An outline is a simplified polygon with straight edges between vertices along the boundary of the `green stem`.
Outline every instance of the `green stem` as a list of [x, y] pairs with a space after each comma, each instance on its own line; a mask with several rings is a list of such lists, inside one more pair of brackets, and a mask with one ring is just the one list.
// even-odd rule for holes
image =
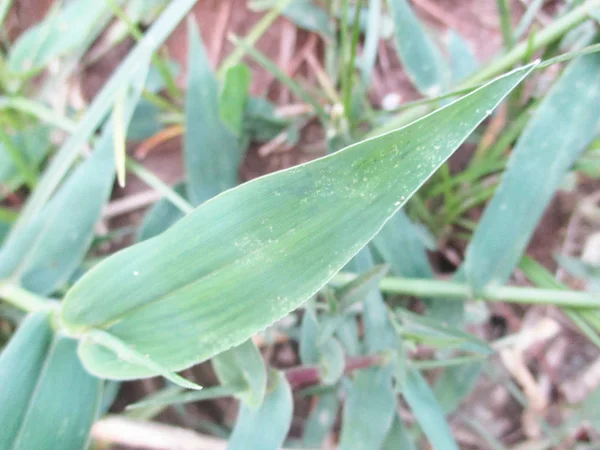
[[37, 295], [18, 286], [8, 281], [2, 281], [0, 284], [0, 298], [6, 302], [24, 311], [31, 312], [48, 309], [52, 306], [52, 302], [48, 299]]
[[126, 168], [147, 184], [158, 192], [186, 215], [195, 209], [192, 205], [154, 174], [150, 171], [127, 156], [126, 163]]
[[497, 5], [499, 12], [501, 29], [505, 48], [509, 50], [514, 46], [515, 42], [514, 35], [512, 30], [511, 21], [511, 16], [510, 9], [508, 4], [508, 0], [497, 0]]
[[[386, 277], [381, 280], [380, 289], [387, 293], [429, 298], [441, 298], [451, 300], [459, 300], [472, 299], [492, 301], [499, 301], [512, 303], [554, 305], [559, 306], [585, 308], [597, 308], [600, 304], [600, 299], [597, 293], [593, 293], [552, 289], [542, 289], [527, 287], [503, 286], [491, 286], [484, 289], [480, 295], [475, 295], [468, 284], [451, 281], [424, 279], [413, 279], [397, 277]], [[343, 284], [351, 281], [356, 278], [356, 274], [348, 273], [340, 273], [332, 278], [332, 284]]]
[[361, 0], [359, 0], [355, 6], [355, 12], [350, 45], [350, 53], [348, 65], [346, 69], [347, 73], [347, 79], [345, 85], [343, 100], [344, 102], [344, 111], [346, 118], [350, 119], [351, 112], [352, 92], [352, 88], [355, 71], [355, 62], [359, 37], [359, 21], [362, 4]]
[[555, 21], [542, 31], [538, 32], [532, 42], [526, 41], [520, 43], [515, 46], [507, 53], [487, 65], [481, 70], [471, 77], [466, 80], [461, 86], [462, 87], [482, 82], [510, 69], [514, 65], [522, 61], [526, 54], [532, 50], [537, 51], [560, 38], [567, 32], [587, 19], [591, 10], [596, 7], [600, 7], [600, 0], [592, 0], [586, 2]]
[[248, 49], [253, 47], [258, 40], [280, 15], [283, 10], [287, 7], [291, 0], [279, 0], [276, 4], [253, 28], [244, 38], [244, 42], [246, 45], [236, 47], [232, 53], [224, 60], [218, 72], [218, 77], [222, 78], [229, 68], [237, 64], [241, 61]]

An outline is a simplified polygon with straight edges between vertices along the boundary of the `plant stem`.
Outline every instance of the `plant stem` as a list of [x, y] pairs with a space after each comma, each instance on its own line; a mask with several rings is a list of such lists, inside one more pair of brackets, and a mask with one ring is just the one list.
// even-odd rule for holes
[[0, 298], [6, 302], [24, 311], [32, 312], [50, 308], [52, 304], [50, 300], [37, 295], [14, 284], [8, 281], [2, 281], [0, 284]]
[[511, 14], [509, 5], [507, 0], [497, 0], [497, 5], [499, 13], [500, 19], [501, 30], [503, 38], [505, 49], [510, 50], [514, 46], [515, 42], [511, 24]]
[[592, 0], [584, 3], [558, 19], [541, 31], [537, 33], [532, 42], [524, 41], [518, 44], [505, 54], [494, 61], [486, 65], [484, 68], [462, 83], [461, 87], [479, 83], [489, 79], [509, 69], [514, 65], [522, 61], [526, 54], [533, 49], [534, 52], [544, 47], [558, 39], [571, 29], [587, 19], [590, 11], [596, 7], [600, 7], [600, 0]]
[[[490, 286], [484, 289], [480, 295], [475, 295], [468, 284], [451, 281], [424, 279], [415, 279], [396, 277], [386, 277], [381, 280], [380, 289], [387, 293], [429, 298], [437, 298], [451, 300], [457, 300], [472, 299], [527, 304], [544, 304], [568, 307], [589, 308], [597, 308], [600, 304], [600, 298], [597, 293], [548, 289], [542, 289], [527, 287], [503, 286]], [[331, 279], [333, 284], [344, 284], [356, 278], [356, 274], [348, 273], [339, 273]]]
[[149, 186], [161, 193], [164, 197], [185, 214], [192, 212], [194, 208], [189, 202], [182, 197], [153, 173], [127, 156], [126, 163], [126, 168], [137, 176]]

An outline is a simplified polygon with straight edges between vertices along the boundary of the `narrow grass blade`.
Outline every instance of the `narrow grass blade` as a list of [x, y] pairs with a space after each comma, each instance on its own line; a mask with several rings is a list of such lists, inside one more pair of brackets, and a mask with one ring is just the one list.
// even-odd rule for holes
[[[377, 287], [373, 287], [365, 293], [363, 319], [365, 329], [364, 334], [365, 345], [367, 353], [378, 352], [395, 348], [397, 340], [395, 331], [389, 317], [387, 307], [384, 301], [381, 293]], [[365, 247], [359, 252], [346, 267], [360, 273], [370, 271], [374, 266], [372, 255], [369, 248]]]
[[341, 309], [346, 310], [355, 303], [363, 300], [368, 293], [373, 290], [378, 290], [380, 280], [387, 274], [389, 267], [385, 265], [381, 265], [373, 267], [350, 282], [340, 288], [335, 292], [339, 300]]
[[14, 74], [34, 74], [46, 67], [52, 60], [74, 50], [79, 47], [91, 44], [110, 17], [110, 9], [106, 3], [93, 0], [76, 0], [67, 4], [62, 10], [53, 12], [42, 22], [38, 25], [33, 27], [23, 34], [11, 48], [7, 63], [8, 70]]
[[208, 59], [195, 22], [191, 21], [188, 24], [189, 33], [188, 40], [188, 88], [186, 98], [186, 132], [184, 140], [185, 163], [188, 177], [188, 196], [193, 204], [200, 204], [217, 194], [236, 185], [238, 178], [238, 168], [241, 156], [239, 145], [234, 135], [221, 120], [219, 101], [219, 86]]
[[516, 41], [520, 40], [533, 22], [540, 9], [541, 9], [544, 3], [544, 0], [532, 0], [526, 10], [521, 19], [514, 32], [514, 36]]
[[[28, 167], [37, 168], [47, 154], [50, 149], [48, 144], [49, 138], [49, 130], [45, 127], [40, 126], [27, 128], [17, 133], [13, 136], [9, 137], [10, 141], [9, 145], [15, 148]], [[23, 176], [19, 174], [19, 169], [16, 164], [6, 143], [0, 140], [0, 183], [5, 184], [20, 183], [24, 180]]]
[[[50, 293], [68, 280], [83, 258], [92, 240], [95, 224], [100, 216], [103, 205], [106, 201], [111, 190], [114, 177], [114, 166], [111, 133], [105, 132], [92, 156], [75, 171], [44, 210], [24, 228], [10, 235], [0, 252], [0, 278], [16, 278], [28, 289], [41, 294]], [[65, 211], [70, 211], [68, 220], [64, 217]]]
[[416, 450], [415, 446], [408, 434], [398, 414], [396, 414], [389, 432], [380, 450]]
[[305, 426], [302, 437], [302, 442], [303, 448], [312, 449], [321, 449], [324, 440], [333, 427], [336, 420], [340, 403], [336, 392], [328, 392], [323, 394], [318, 398], [318, 402], [314, 408], [310, 413]]
[[223, 88], [220, 95], [220, 115], [222, 122], [228, 126], [230, 130], [238, 137], [242, 134], [244, 127], [243, 121], [246, 107], [249, 96], [249, 92], [251, 81], [251, 74], [250, 69], [245, 65], [239, 64], [229, 68], [225, 74]]
[[380, 37], [382, 30], [382, 0], [369, 0], [367, 26], [362, 55], [359, 64], [363, 84], [367, 87], [370, 85], [372, 73], [377, 56]]
[[227, 447], [228, 450], [244, 450], [248, 449], [277, 450], [284, 442], [291, 424], [293, 409], [293, 402], [291, 389], [287, 380], [282, 372], [273, 372], [272, 378], [269, 382], [268, 392], [261, 406], [257, 409], [253, 409], [242, 403], [238, 417]]
[[[140, 242], [156, 236], [165, 231], [183, 217], [184, 213], [169, 200], [162, 198], [148, 210], [141, 225], [138, 230], [136, 236], [136, 241]], [[184, 198], [186, 191], [186, 185], [182, 183], [174, 186], [173, 190]]]
[[216, 374], [221, 384], [226, 385], [245, 386], [245, 391], [239, 394], [239, 398], [243, 399], [245, 404], [251, 408], [256, 408], [260, 406], [264, 399], [267, 386], [267, 375], [264, 361], [258, 348], [250, 338], [242, 344], [215, 356], [211, 361]]
[[362, 370], [356, 374], [348, 392], [343, 409], [341, 434], [339, 448], [341, 450], [368, 450], [380, 448], [390, 429], [396, 413], [396, 397], [392, 387], [391, 372], [390, 367], [373, 367]]
[[197, 0], [173, 0], [130, 54], [124, 60], [106, 83], [78, 124], [78, 129], [62, 146], [38, 183], [38, 187], [29, 198], [16, 225], [11, 233], [15, 232], [27, 223], [40, 212], [46, 202], [50, 198], [77, 157], [83, 145], [93, 134], [104, 120], [112, 107], [116, 97], [122, 88], [130, 84], [138, 75], [138, 69], [142, 63], [148, 59], [150, 54], [160, 46], [179, 22], [195, 4]]
[[0, 355], [0, 392], [2, 428], [0, 432], [0, 447], [15, 450], [27, 450], [37, 448], [58, 448], [68, 450], [78, 450], [87, 446], [89, 429], [96, 417], [100, 403], [102, 382], [84, 371], [76, 355], [77, 342], [67, 338], [52, 335], [48, 314], [40, 312], [27, 317], [9, 344]]
[[593, 139], [596, 134], [600, 119], [600, 54], [592, 54], [580, 58], [572, 62], [537, 109], [514, 148], [506, 171], [494, 197], [486, 209], [467, 251], [465, 262], [465, 269], [468, 281], [477, 293], [487, 285], [505, 283], [515, 267], [546, 207], [562, 181], [566, 172]]
[[[211, 199], [159, 237], [136, 245], [107, 258], [81, 278], [65, 297], [62, 313], [63, 323], [75, 334], [96, 327], [104, 329], [171, 370], [179, 370], [209, 358], [248, 339], [251, 335], [298, 307], [318, 290], [364, 246], [487, 115], [529, 72], [531, 65], [504, 76], [405, 128], [351, 146], [330, 156], [249, 182]], [[147, 368], [130, 364], [88, 342], [81, 345], [80, 354], [90, 372], [112, 378], [133, 378], [153, 375]]]
[[47, 312], [37, 312], [26, 317], [8, 344], [0, 354], [0, 412], [0, 421], [2, 425], [0, 432], [0, 448], [5, 449], [11, 448], [18, 433], [22, 422], [26, 414], [31, 397], [37, 384], [38, 376], [44, 365], [47, 352], [52, 340], [52, 335]]
[[125, 102], [126, 100], [125, 92], [123, 91], [116, 101], [113, 110], [113, 123], [114, 159], [118, 182], [120, 187], [125, 187], [126, 171], [126, 127], [124, 115]]
[[405, 399], [432, 446], [436, 450], [458, 450], [459, 448], [456, 443], [438, 402], [426, 381], [418, 371], [409, 367], [405, 381], [406, 385], [402, 387], [402, 393]]
[[394, 19], [396, 43], [398, 53], [407, 74], [419, 91], [429, 97], [433, 97], [441, 93], [447, 84], [446, 75], [446, 70], [443, 59], [439, 50], [424, 29], [407, 0], [388, 0]]
[[448, 35], [448, 48], [450, 60], [450, 66], [452, 85], [457, 85], [462, 81], [471, 75], [477, 70], [478, 64], [468, 42], [454, 30], [451, 30]]

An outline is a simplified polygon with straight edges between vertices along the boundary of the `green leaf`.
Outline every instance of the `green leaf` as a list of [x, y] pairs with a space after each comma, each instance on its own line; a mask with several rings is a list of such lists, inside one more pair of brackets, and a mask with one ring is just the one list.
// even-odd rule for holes
[[378, 289], [381, 279], [386, 276], [389, 269], [388, 265], [376, 265], [345, 285], [340, 287], [336, 292], [336, 295], [339, 299], [341, 310], [346, 310], [354, 304], [354, 303], [362, 301], [370, 291]]
[[471, 75], [477, 70], [478, 64], [471, 48], [468, 42], [454, 30], [450, 30], [448, 37], [448, 48], [450, 59], [451, 80], [452, 85], [456, 85]]
[[134, 346], [129, 346], [119, 339], [108, 333], [102, 330], [90, 330], [81, 337], [81, 342], [90, 342], [113, 352], [121, 359], [128, 362], [145, 367], [149, 370], [161, 375], [170, 381], [184, 388], [191, 389], [201, 390], [202, 387], [170, 371], [166, 368], [151, 359], [149, 355], [145, 355], [137, 351]]
[[76, 0], [68, 3], [62, 10], [52, 12], [44, 21], [25, 32], [11, 48], [8, 59], [8, 68], [11, 73], [34, 73], [44, 68], [54, 59], [62, 56], [78, 48], [84, 49], [93, 42], [110, 18], [110, 9], [107, 3], [94, 0]]
[[339, 450], [368, 450], [379, 449], [383, 443], [389, 431], [396, 413], [396, 406], [397, 400], [392, 388], [390, 367], [372, 367], [358, 371], [349, 389], [343, 410], [342, 427]]
[[370, 84], [372, 73], [376, 61], [382, 29], [382, 0], [370, 0], [368, 8], [368, 16], [363, 51], [359, 63], [363, 84], [368, 87]]
[[[38, 167], [47, 154], [50, 149], [49, 140], [49, 131], [47, 127], [39, 126], [25, 129], [14, 135], [12, 140], [15, 147], [19, 149], [24, 158], [28, 163], [30, 167]], [[19, 184], [23, 182], [23, 178], [19, 175], [18, 170], [5, 146], [0, 141], [0, 183], [13, 183], [17, 182]]]
[[[533, 67], [527, 66], [502, 77], [407, 127], [354, 145], [327, 157], [246, 183], [207, 202], [158, 237], [126, 249], [101, 262], [79, 280], [64, 298], [62, 314], [63, 322], [74, 334], [95, 327], [104, 329], [171, 370], [179, 370], [205, 360], [243, 341], [299, 306], [319, 289], [356, 254], [419, 187], [452, 153], [469, 134], [504, 97]], [[109, 378], [127, 379], [155, 375], [152, 371], [119, 360], [115, 355], [89, 343], [83, 343], [79, 354], [90, 372]]]
[[239, 145], [234, 135], [221, 120], [219, 102], [219, 85], [208, 59], [195, 22], [191, 20], [188, 25], [189, 32], [188, 41], [188, 86], [185, 109], [186, 117], [186, 131], [184, 139], [184, 154], [188, 180], [188, 197], [193, 204], [200, 204], [221, 192], [236, 185], [238, 180], [238, 168], [241, 156]]
[[326, 436], [334, 426], [337, 417], [339, 406], [339, 401], [336, 392], [327, 392], [320, 396], [316, 405], [310, 413], [305, 425], [302, 438], [302, 444], [304, 448], [313, 449], [320, 449]]
[[329, 338], [324, 344], [319, 347], [320, 355], [320, 377], [322, 382], [326, 385], [333, 385], [344, 375], [345, 362], [344, 351], [340, 343], [334, 338]]
[[257, 409], [250, 408], [245, 403], [241, 405], [237, 420], [228, 444], [228, 450], [244, 450], [248, 449], [277, 450], [284, 442], [291, 424], [293, 408], [293, 401], [291, 389], [287, 380], [282, 372], [276, 371], [269, 381], [268, 391], [261, 406]]
[[250, 408], [256, 408], [260, 406], [264, 399], [267, 386], [267, 374], [263, 358], [258, 348], [250, 338], [242, 344], [215, 356], [212, 360], [212, 364], [216, 374], [221, 384], [226, 385], [245, 386], [247, 390], [238, 395]]
[[225, 123], [234, 134], [239, 137], [242, 134], [244, 125], [243, 120], [248, 99], [251, 80], [251, 73], [249, 68], [243, 64], [239, 64], [230, 67], [226, 72], [223, 89], [220, 98], [220, 117], [223, 123]]
[[131, 84], [139, 75], [139, 66], [146, 67], [150, 54], [158, 48], [171, 33], [174, 28], [193, 6], [197, 0], [173, 0], [160, 16], [148, 30], [142, 39], [117, 68], [98, 94], [79, 122], [77, 129], [64, 143], [54, 157], [52, 162], [39, 181], [37, 187], [28, 200], [13, 230], [17, 230], [23, 227], [33, 219], [39, 213], [69, 170], [71, 166], [78, 156], [84, 144], [96, 131], [104, 120], [112, 107], [116, 97], [123, 87]]
[[46, 311], [28, 316], [0, 357], [0, 418], [2, 425], [0, 432], [0, 448], [15, 450], [50, 448], [79, 450], [86, 447], [89, 430], [96, 417], [101, 397], [102, 381], [92, 377], [84, 371], [76, 355], [77, 342], [62, 336], [53, 336]]
[[410, 438], [399, 416], [396, 414], [389, 432], [380, 450], [415, 450], [414, 444]]
[[400, 59], [408, 76], [420, 92], [425, 95], [431, 97], [439, 95], [446, 86], [446, 70], [443, 59], [439, 50], [424, 29], [407, 0], [389, 0], [389, 4], [394, 19], [396, 44]]
[[[112, 134], [111, 130], [106, 130], [100, 139], [91, 157], [79, 166], [44, 209], [38, 217], [17, 232], [10, 235], [0, 251], [0, 278], [17, 278], [25, 288], [41, 294], [48, 294], [66, 282], [78, 267], [90, 245], [94, 234], [94, 227], [100, 216], [104, 204], [109, 196], [114, 178], [114, 162]], [[69, 219], [65, 220], [65, 212], [69, 213]]]
[[[184, 216], [180, 209], [167, 199], [163, 198], [151, 207], [145, 215], [142, 223], [136, 235], [136, 241], [140, 242], [156, 236], [165, 231]], [[173, 187], [175, 192], [183, 197], [185, 196], [186, 188], [185, 184], [181, 183]]]
[[[83, 259], [92, 241], [95, 225], [101, 215], [103, 207], [110, 195], [115, 174], [115, 167], [113, 147], [114, 120], [109, 120], [105, 126], [102, 135], [98, 140], [92, 155], [76, 169], [38, 216], [21, 228], [10, 234], [8, 239], [0, 250], [0, 278], [11, 278], [19, 280], [23, 287], [41, 294], [51, 293], [69, 280]], [[137, 71], [137, 77], [125, 93], [123, 109], [123, 113], [120, 119], [126, 126], [130, 119], [135, 105], [139, 99], [147, 72], [149, 61]], [[64, 215], [67, 211], [70, 219], [66, 221]]]
[[420, 425], [432, 446], [436, 450], [458, 450], [458, 447], [453, 437], [450, 429], [442, 411], [443, 411], [429, 386], [418, 370], [409, 367], [406, 374], [405, 384], [402, 388], [402, 393], [406, 401]]
[[467, 250], [464, 266], [468, 281], [477, 293], [490, 284], [504, 284], [517, 264], [544, 211], [564, 178], [565, 174], [596, 135], [600, 119], [600, 54], [591, 54], [579, 58], [570, 63], [544, 100], [540, 104], [534, 116], [529, 122], [513, 150], [505, 173], [494, 197], [486, 209]]

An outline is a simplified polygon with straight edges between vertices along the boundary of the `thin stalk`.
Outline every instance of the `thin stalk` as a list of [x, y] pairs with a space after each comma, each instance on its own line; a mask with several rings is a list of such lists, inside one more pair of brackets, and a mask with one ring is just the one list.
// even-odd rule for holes
[[507, 0], [498, 0], [496, 1], [499, 12], [501, 29], [505, 48], [509, 51], [515, 44], [515, 40], [512, 28], [511, 21], [511, 14], [509, 5]]
[[15, 307], [24, 311], [31, 312], [48, 309], [52, 307], [52, 301], [46, 298], [39, 296], [20, 287], [8, 281], [0, 282], [0, 298]]
[[362, 0], [359, 0], [355, 6], [355, 10], [350, 47], [350, 54], [347, 68], [346, 69], [347, 78], [343, 97], [344, 103], [343, 103], [345, 115], [349, 120], [351, 114], [352, 92], [355, 70], [355, 61], [356, 59], [360, 28], [359, 23]]
[[[152, 53], [152, 61], [165, 83], [165, 86], [170, 96], [175, 99], [182, 97], [182, 93], [177, 85], [174, 77], [162, 58], [155, 53]], [[125, 25], [130, 35], [138, 42], [142, 40], [144, 36], [142, 31], [136, 24], [132, 22], [122, 8], [112, 0], [106, 0], [113, 11], [113, 12]]]
[[287, 7], [291, 0], [280, 0], [275, 5], [268, 13], [264, 15], [261, 19], [245, 37], [244, 41], [246, 45], [237, 47], [234, 50], [222, 63], [220, 68], [217, 73], [218, 77], [222, 78], [230, 67], [234, 66], [240, 62], [248, 50], [248, 48], [252, 48], [257, 41], [274, 22], [279, 16], [283, 10]]
[[[451, 281], [426, 279], [415, 279], [396, 277], [386, 277], [381, 280], [380, 289], [384, 292], [394, 294], [430, 298], [445, 298], [449, 300], [460, 300], [469, 299], [506, 302], [510, 303], [552, 305], [567, 307], [590, 308], [597, 308], [600, 304], [600, 299], [597, 293], [593, 293], [552, 289], [542, 289], [526, 287], [504, 286], [490, 286], [484, 289], [480, 295], [476, 295], [468, 284]], [[340, 273], [332, 278], [332, 283], [337, 285], [347, 283], [356, 278], [356, 274], [348, 273]]]
[[529, 27], [535, 18], [537, 14], [543, 5], [544, 0], [533, 0], [527, 9], [518, 25], [515, 30], [515, 39], [518, 40], [522, 37], [525, 32]]
[[14, 164], [21, 173], [25, 181], [29, 188], [33, 189], [37, 182], [37, 171], [31, 166], [22, 153], [15, 145], [13, 141], [7, 133], [0, 126], [0, 141], [11, 158]]
[[514, 65], [522, 61], [525, 55], [532, 50], [536, 51], [557, 40], [567, 32], [587, 19], [593, 8], [600, 7], [600, 0], [590, 0], [575, 8], [571, 11], [555, 21], [537, 34], [531, 43], [527, 41], [519, 43], [508, 52], [494, 61], [487, 65], [481, 70], [466, 80], [461, 86], [462, 87], [483, 82], [509, 69]]
[[12, 98], [6, 97], [0, 97], [0, 110], [5, 109], [13, 109], [34, 117], [43, 122], [50, 124], [70, 133], [74, 133], [78, 125], [73, 121], [63, 116], [59, 115], [54, 111], [40, 103], [21, 97], [16, 97]]
[[194, 210], [193, 206], [159, 178], [154, 174], [143, 166], [128, 157], [126, 160], [126, 168], [151, 187], [163, 195], [163, 197], [169, 201], [181, 211], [185, 214], [188, 214]]
[[293, 93], [301, 99], [312, 106], [322, 123], [327, 123], [327, 114], [323, 107], [298, 84], [286, 74], [266, 56], [256, 49], [248, 44], [245, 39], [240, 39], [234, 35], [230, 35], [229, 39], [237, 46], [245, 49], [245, 52], [264, 68], [270, 72]]
[[[340, 38], [341, 66], [344, 67], [344, 63], [349, 57], [349, 39], [348, 24], [349, 4], [349, 0], [342, 0], [340, 34]], [[348, 89], [347, 86], [349, 80], [347, 74], [342, 74], [340, 82], [342, 94], [345, 103], [345, 94]], [[343, 115], [346, 115], [345, 111]], [[345, 106], [345, 104], [341, 106]]]

